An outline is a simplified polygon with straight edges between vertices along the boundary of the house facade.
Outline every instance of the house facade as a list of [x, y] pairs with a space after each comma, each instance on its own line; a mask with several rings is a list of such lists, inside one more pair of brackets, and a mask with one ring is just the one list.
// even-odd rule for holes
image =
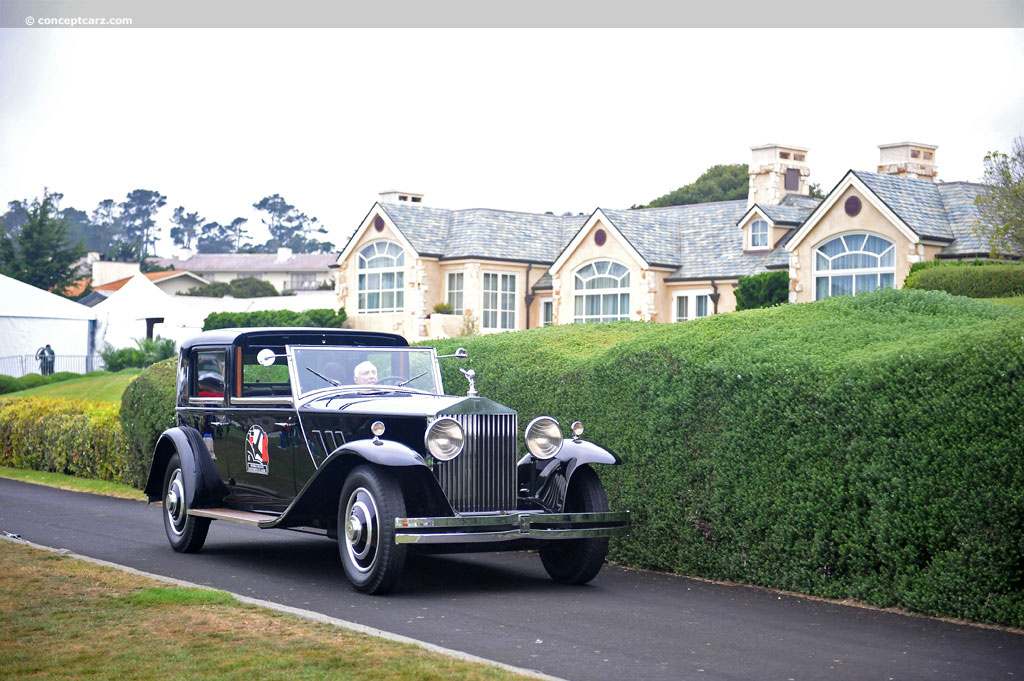
[[210, 282], [229, 282], [236, 279], [252, 277], [270, 282], [279, 292], [290, 291], [311, 291], [328, 284], [332, 277], [331, 266], [335, 264], [336, 256], [332, 254], [294, 254], [290, 248], [279, 248], [276, 254], [206, 254], [184, 249], [174, 258], [156, 258], [152, 260], [160, 267], [172, 267], [176, 270], [187, 270]]
[[[808, 149], [776, 144], [753, 147], [747, 200], [636, 210], [595, 209], [591, 214], [555, 216], [486, 209], [447, 210], [422, 205], [422, 196], [392, 192], [374, 204], [338, 257], [336, 287], [338, 305], [345, 308], [352, 328], [398, 332], [412, 339], [524, 329], [542, 325], [630, 320], [678, 322], [735, 310], [738, 278], [768, 271], [788, 271], [791, 302], [802, 302], [885, 287], [900, 287], [914, 261], [988, 257], [988, 249], [972, 232], [978, 216], [973, 201], [982, 187], [974, 183], [936, 183], [935, 146], [909, 143], [882, 145], [878, 172], [849, 171], [824, 199], [809, 197]], [[452, 314], [434, 314], [435, 305], [450, 304]]]

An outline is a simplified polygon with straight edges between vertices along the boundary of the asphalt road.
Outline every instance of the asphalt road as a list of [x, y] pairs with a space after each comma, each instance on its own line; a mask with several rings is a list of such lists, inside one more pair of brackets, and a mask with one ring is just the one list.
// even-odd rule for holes
[[399, 591], [381, 598], [354, 593], [344, 578], [334, 541], [286, 531], [265, 531], [220, 521], [213, 524], [203, 552], [188, 556], [172, 552], [164, 536], [160, 507], [132, 501], [61, 491], [0, 478], [0, 531], [15, 533], [29, 541], [261, 599], [309, 610], [574, 681], [805, 680], [1024, 679], [1024, 635], [799, 598], [761, 589], [713, 584], [675, 576], [606, 567], [589, 586], [568, 588], [549, 581], [536, 555], [515, 553], [409, 558]]

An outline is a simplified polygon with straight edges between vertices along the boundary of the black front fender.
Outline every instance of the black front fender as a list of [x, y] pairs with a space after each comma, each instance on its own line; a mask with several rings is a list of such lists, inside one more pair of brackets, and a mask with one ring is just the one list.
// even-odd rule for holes
[[528, 499], [551, 512], [562, 512], [571, 478], [580, 466], [591, 464], [602, 464], [617, 465], [622, 461], [613, 453], [590, 442], [580, 440], [566, 440], [556, 455], [552, 459], [542, 460], [528, 454], [518, 462], [518, 476], [520, 490], [529, 490]]
[[174, 454], [178, 454], [181, 465], [186, 497], [186, 508], [192, 508], [223, 499], [227, 493], [227, 489], [220, 477], [207, 450], [200, 433], [196, 429], [185, 426], [179, 426], [164, 431], [158, 440], [154, 453], [153, 461], [144, 491], [150, 502], [162, 500], [164, 479], [168, 463]]

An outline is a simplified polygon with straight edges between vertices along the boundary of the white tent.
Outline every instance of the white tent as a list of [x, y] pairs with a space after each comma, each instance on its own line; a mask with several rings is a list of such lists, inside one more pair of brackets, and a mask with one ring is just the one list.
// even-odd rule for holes
[[[0, 365], [0, 373], [19, 375], [35, 367], [18, 370], [12, 357], [18, 357], [19, 367], [23, 356], [33, 356], [40, 347], [50, 343], [59, 358], [68, 355], [85, 357], [93, 351], [90, 337], [96, 314], [92, 309], [4, 275], [0, 275], [0, 359], [4, 360]], [[63, 362], [58, 361], [57, 368], [61, 371]]]
[[202, 312], [192, 308], [187, 304], [189, 299], [166, 294], [142, 273], [135, 275], [118, 290], [92, 308], [96, 315], [98, 324], [97, 344], [100, 349], [109, 343], [113, 348], [134, 347], [136, 339], [145, 339], [151, 327], [152, 335], [175, 340], [178, 344], [201, 331], [203, 320]]

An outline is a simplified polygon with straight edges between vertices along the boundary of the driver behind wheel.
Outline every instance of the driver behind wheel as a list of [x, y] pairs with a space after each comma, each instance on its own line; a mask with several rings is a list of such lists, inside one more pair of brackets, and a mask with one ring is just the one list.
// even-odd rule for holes
[[376, 383], [378, 379], [377, 369], [373, 363], [369, 361], [363, 361], [355, 366], [353, 379], [355, 384], [362, 385], [367, 385]]

